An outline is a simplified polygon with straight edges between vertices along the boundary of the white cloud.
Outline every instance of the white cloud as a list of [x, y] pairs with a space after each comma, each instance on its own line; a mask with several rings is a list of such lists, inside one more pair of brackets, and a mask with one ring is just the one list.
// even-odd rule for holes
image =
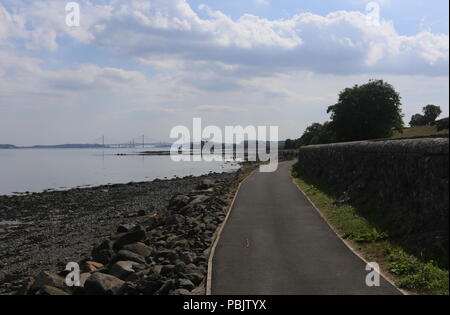
[[207, 112], [209, 111], [218, 112], [243, 112], [247, 111], [247, 109], [240, 107], [234, 106], [220, 105], [201, 105], [199, 106], [194, 107], [195, 112], [196, 111]]
[[307, 13], [296, 15], [286, 20], [267, 20], [247, 13], [235, 21], [219, 11], [214, 11], [203, 5], [201, 9], [210, 17], [202, 20], [184, 0], [152, 1], [152, 6], [140, 11], [131, 5], [113, 9], [110, 19], [103, 23], [102, 31], [92, 32], [95, 37], [93, 42], [103, 46], [105, 45], [125, 55], [129, 55], [142, 59], [154, 59], [161, 55], [169, 55], [171, 59], [193, 60], [221, 62], [225, 64], [255, 67], [263, 67], [274, 72], [290, 69], [305, 69], [318, 72], [347, 74], [368, 72], [375, 73], [392, 73], [438, 75], [448, 75], [448, 35], [442, 35], [425, 32], [412, 36], [400, 36], [390, 22], [382, 21], [380, 26], [368, 26], [366, 16], [359, 12], [340, 11], [324, 16]]
[[[289, 19], [270, 20], [247, 14], [235, 20], [219, 11], [214, 11], [203, 4], [199, 7], [209, 18], [200, 18], [185, 0], [154, 0], [123, 3], [112, 1], [107, 5], [95, 5], [87, 1], [81, 2], [81, 28], [70, 28], [65, 25], [64, 3], [59, 1], [35, 2], [30, 6], [18, 9], [19, 15], [13, 15], [0, 6], [0, 13], [6, 22], [6, 30], [12, 29], [12, 25], [19, 26], [17, 32], [0, 31], [0, 37], [28, 37], [27, 47], [35, 49], [40, 46], [50, 50], [57, 49], [59, 37], [69, 36], [79, 41], [108, 48], [117, 53], [143, 61], [156, 60], [163, 55], [165, 59], [216, 62], [258, 68], [264, 67], [266, 71], [277, 72], [289, 69], [307, 70], [324, 73], [348, 74], [365, 72], [437, 75], [448, 75], [448, 36], [424, 31], [414, 36], [400, 36], [390, 21], [381, 21], [381, 26], [369, 26], [365, 15], [359, 12], [338, 11], [325, 16], [308, 13], [296, 15]], [[24, 21], [33, 26], [24, 34]]]

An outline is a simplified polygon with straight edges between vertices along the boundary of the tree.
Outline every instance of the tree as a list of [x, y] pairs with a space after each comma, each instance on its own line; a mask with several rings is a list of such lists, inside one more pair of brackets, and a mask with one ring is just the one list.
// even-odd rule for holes
[[449, 118], [445, 118], [435, 122], [436, 127], [438, 131], [448, 130], [449, 128]]
[[429, 125], [433, 125], [436, 121], [437, 118], [441, 115], [442, 111], [440, 107], [435, 105], [430, 104], [422, 108], [423, 115], [419, 114], [416, 114], [412, 116], [410, 124], [411, 127], [424, 126]]
[[395, 90], [393, 86], [381, 80], [371, 80], [366, 84], [360, 86], [356, 85], [352, 88], [347, 88], [340, 93], [338, 103], [328, 108], [328, 113], [331, 113], [331, 120], [330, 127], [337, 141], [352, 141], [369, 139], [384, 138], [390, 137], [396, 130], [402, 132], [404, 124], [403, 125], [401, 106], [401, 97]]
[[424, 115], [418, 114], [414, 114], [416, 115], [413, 115], [409, 124], [412, 127], [422, 126], [426, 125], [426, 121]]
[[295, 149], [295, 142], [293, 140], [289, 139], [288, 138], [285, 142], [284, 149], [288, 150], [293, 149]]
[[423, 108], [423, 111], [426, 125], [430, 125], [435, 122], [438, 117], [442, 114], [442, 111], [440, 107], [435, 105], [429, 104]]
[[316, 123], [311, 124], [313, 125], [308, 126], [302, 136], [298, 141], [298, 146], [301, 146], [330, 143], [333, 142], [334, 138], [333, 134], [330, 128], [330, 122], [325, 122], [324, 124]]

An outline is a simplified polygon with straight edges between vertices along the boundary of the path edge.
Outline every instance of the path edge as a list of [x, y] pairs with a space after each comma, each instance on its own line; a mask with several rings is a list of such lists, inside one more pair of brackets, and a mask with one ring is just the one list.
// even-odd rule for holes
[[228, 220], [233, 208], [242, 184], [259, 169], [257, 168], [245, 177], [239, 184], [237, 188], [232, 201], [230, 205], [226, 216], [224, 220], [221, 224], [219, 228], [216, 230], [212, 247], [210, 253], [208, 261], [208, 269], [206, 283], [206, 296], [212, 295], [212, 280], [213, 262], [215, 251], [220, 239], [221, 235], [226, 224]]
[[[352, 253], [360, 259], [367, 265], [369, 263], [361, 254], [356, 251], [350, 243], [341, 236], [333, 225], [329, 221], [323, 213], [306, 194], [296, 182], [294, 177], [290, 174], [293, 183], [308, 201], [316, 211], [326, 223], [333, 232], [345, 245]], [[403, 295], [407, 296], [411, 294], [404, 290], [398, 287], [384, 272], [380, 270], [380, 276], [395, 288]]]

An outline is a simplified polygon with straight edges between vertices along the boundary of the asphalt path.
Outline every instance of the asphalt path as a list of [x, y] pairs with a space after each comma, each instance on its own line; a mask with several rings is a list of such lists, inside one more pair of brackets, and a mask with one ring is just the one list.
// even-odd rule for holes
[[280, 163], [278, 170], [272, 173], [261, 173], [257, 171], [242, 184], [229, 217], [217, 245], [213, 259], [211, 293], [215, 295], [365, 295], [386, 295], [401, 294], [398, 290], [381, 276], [381, 285], [370, 287], [366, 285], [366, 278], [369, 272], [366, 268], [366, 263], [351, 251], [333, 231], [293, 182], [289, 172], [293, 162]]

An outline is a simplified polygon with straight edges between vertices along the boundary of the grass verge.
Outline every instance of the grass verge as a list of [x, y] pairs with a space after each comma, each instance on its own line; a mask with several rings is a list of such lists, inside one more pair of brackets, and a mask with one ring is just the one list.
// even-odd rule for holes
[[361, 215], [359, 210], [348, 204], [340, 205], [336, 204], [337, 196], [331, 189], [303, 174], [294, 168], [293, 175], [295, 182], [314, 204], [339, 235], [344, 239], [363, 257], [369, 261], [377, 262], [383, 272], [400, 288], [413, 294], [436, 295], [449, 295], [449, 271], [440, 268], [432, 261], [423, 261], [408, 253], [394, 242], [387, 233], [381, 230]]
[[449, 130], [448, 129], [440, 131], [438, 131], [436, 126], [416, 126], [418, 127], [405, 128], [402, 133], [396, 131], [392, 137], [392, 138], [396, 139], [400, 138], [417, 137], [448, 134]]

